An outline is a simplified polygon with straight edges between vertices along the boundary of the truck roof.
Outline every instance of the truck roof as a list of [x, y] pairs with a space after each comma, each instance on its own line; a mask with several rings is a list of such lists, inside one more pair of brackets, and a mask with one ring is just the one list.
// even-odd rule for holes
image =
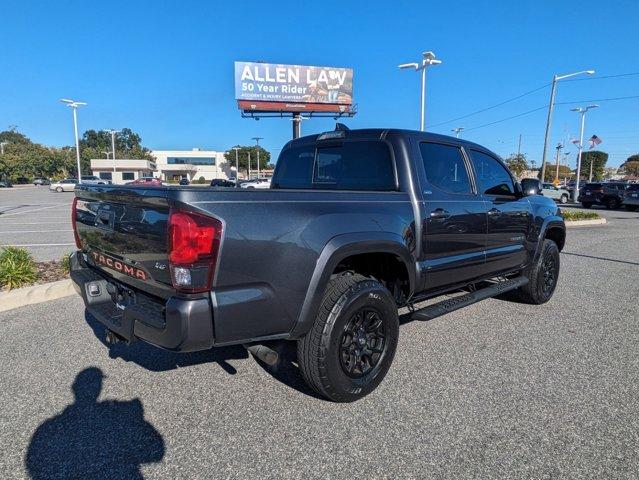
[[[440, 134], [407, 129], [389, 128], [365, 128], [363, 129], [342, 130], [344, 133], [344, 138], [355, 139], [380, 139], [390, 134], [421, 137], [424, 141], [441, 141], [453, 143], [484, 150], [487, 148], [473, 142], [447, 135]], [[321, 135], [338, 131], [340, 130], [333, 130], [305, 136], [290, 141], [283, 147], [286, 148], [294, 144], [299, 145], [303, 144], [316, 143]]]

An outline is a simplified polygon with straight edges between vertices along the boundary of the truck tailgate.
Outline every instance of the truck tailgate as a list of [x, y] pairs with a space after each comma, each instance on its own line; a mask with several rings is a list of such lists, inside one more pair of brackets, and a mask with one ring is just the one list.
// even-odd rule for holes
[[176, 293], [172, 287], [167, 254], [167, 225], [170, 207], [167, 198], [167, 190], [160, 188], [136, 188], [126, 187], [82, 185], [76, 189], [76, 228], [86, 262], [118, 281], [158, 297], [167, 298]]

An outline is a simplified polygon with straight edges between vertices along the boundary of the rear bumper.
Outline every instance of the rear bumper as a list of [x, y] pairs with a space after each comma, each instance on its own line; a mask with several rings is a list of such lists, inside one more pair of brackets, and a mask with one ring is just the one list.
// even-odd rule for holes
[[[209, 299], [205, 298], [195, 299], [187, 299], [172, 297], [165, 301], [160, 301], [141, 292], [131, 290], [126, 285], [120, 284], [109, 277], [87, 266], [78, 251], [71, 255], [71, 278], [78, 293], [84, 301], [87, 311], [108, 329], [130, 342], [140, 339], [169, 350], [188, 352], [209, 349], [214, 344], [212, 311]], [[118, 292], [123, 294], [120, 306], [112, 299], [118, 296]]]
[[632, 197], [626, 196], [625, 198], [624, 196], [623, 203], [625, 205], [630, 205], [639, 206], [639, 197]]

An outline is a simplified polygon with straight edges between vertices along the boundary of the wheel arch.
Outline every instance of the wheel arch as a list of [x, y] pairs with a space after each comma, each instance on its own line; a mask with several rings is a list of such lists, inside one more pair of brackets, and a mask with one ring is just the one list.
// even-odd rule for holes
[[541, 247], [543, 240], [548, 239], [552, 240], [557, 244], [559, 251], [562, 251], [565, 245], [566, 231], [565, 223], [562, 217], [555, 215], [545, 218], [540, 231], [539, 238], [536, 246], [534, 260], [537, 260], [541, 252]]
[[388, 255], [396, 259], [398, 265], [404, 266], [408, 284], [406, 294], [407, 298], [414, 292], [416, 281], [416, 270], [415, 261], [403, 241], [400, 235], [389, 232], [362, 232], [340, 235], [332, 238], [325, 246], [319, 256], [296, 323], [291, 332], [290, 339], [296, 339], [305, 335], [311, 328], [331, 276], [337, 271], [346, 267], [349, 260], [364, 255]]

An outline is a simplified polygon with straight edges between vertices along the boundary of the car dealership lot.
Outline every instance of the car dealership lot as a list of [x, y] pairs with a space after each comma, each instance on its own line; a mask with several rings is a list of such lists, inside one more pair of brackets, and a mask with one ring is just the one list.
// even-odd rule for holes
[[[333, 404], [314, 397], [299, 377], [291, 354], [277, 372], [264, 369], [238, 347], [193, 354], [173, 354], [139, 343], [127, 348], [119, 344], [109, 354], [101, 329], [85, 315], [81, 299], [73, 297], [0, 314], [0, 450], [0, 478], [20, 478], [58, 472], [62, 465], [84, 478], [128, 478], [138, 467], [146, 478], [263, 477], [342, 477], [553, 478], [557, 477], [630, 478], [639, 469], [639, 308], [639, 213], [599, 210], [610, 222], [603, 226], [570, 228], [564, 252], [559, 287], [553, 299], [544, 306], [527, 306], [493, 298], [426, 323], [408, 322], [401, 327], [397, 358], [380, 389], [355, 404]], [[35, 200], [18, 207], [25, 211], [43, 206]], [[71, 196], [50, 194], [51, 202], [70, 200]], [[54, 215], [69, 208], [62, 206], [45, 210]], [[101, 388], [96, 374], [105, 374]]]
[[30, 186], [0, 189], [0, 245], [11, 245], [22, 246], [31, 251], [36, 261], [57, 260], [74, 249], [75, 245], [71, 223], [71, 204], [74, 194], [71, 192], [57, 193], [49, 191], [47, 186], [36, 187]]

